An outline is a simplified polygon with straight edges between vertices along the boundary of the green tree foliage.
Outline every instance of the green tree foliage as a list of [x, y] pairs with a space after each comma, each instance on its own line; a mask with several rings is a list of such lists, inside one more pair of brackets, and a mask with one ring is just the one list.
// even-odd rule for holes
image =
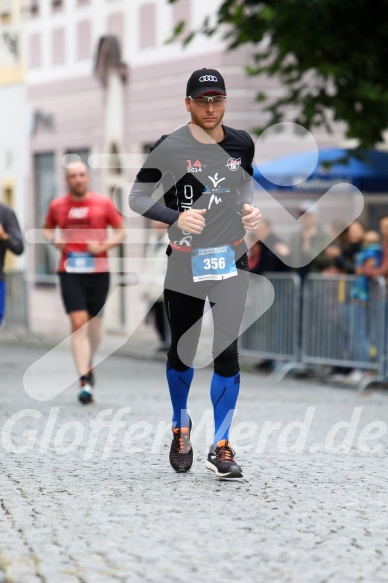
[[[252, 46], [252, 62], [246, 67], [250, 76], [262, 73], [278, 77], [285, 90], [282, 97], [270, 102], [264, 93], [258, 94], [257, 99], [265, 102], [265, 108], [270, 114], [269, 125], [283, 120], [285, 109], [295, 112], [294, 121], [309, 129], [324, 124], [329, 130], [333, 119], [346, 122], [346, 137], [359, 139], [359, 146], [370, 148], [382, 140], [382, 132], [388, 128], [388, 0], [265, 0], [258, 2], [251, 0], [224, 0], [213, 18], [204, 20], [200, 29], [186, 36], [185, 41], [189, 43], [194, 34], [219, 35], [227, 41], [231, 50], [244, 45]], [[180, 23], [176, 29], [181, 34], [185, 24]], [[172, 4], [178, 0], [167, 0]]]

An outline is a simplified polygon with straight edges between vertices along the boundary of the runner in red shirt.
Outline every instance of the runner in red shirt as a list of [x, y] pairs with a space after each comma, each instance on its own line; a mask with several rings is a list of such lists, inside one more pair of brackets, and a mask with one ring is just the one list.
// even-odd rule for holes
[[[101, 318], [109, 287], [109, 271], [107, 250], [121, 243], [125, 237], [124, 223], [120, 214], [116, 209], [109, 197], [88, 190], [89, 176], [85, 164], [76, 161], [68, 166], [66, 176], [69, 191], [65, 196], [54, 199], [50, 204], [43, 228], [43, 236], [62, 252], [58, 268], [62, 297], [66, 311], [70, 318], [72, 335], [71, 340], [72, 353], [80, 379], [80, 390], [79, 401], [85, 404], [93, 401], [93, 358], [101, 338]], [[108, 237], [107, 229], [110, 225], [114, 230], [113, 236]]]

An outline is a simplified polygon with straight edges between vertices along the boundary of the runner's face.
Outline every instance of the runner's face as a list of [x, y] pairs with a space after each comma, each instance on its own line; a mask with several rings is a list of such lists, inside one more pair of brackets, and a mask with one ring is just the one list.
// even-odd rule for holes
[[87, 192], [89, 180], [89, 176], [86, 169], [83, 164], [80, 164], [69, 167], [67, 171], [66, 181], [69, 187], [71, 193], [75, 196], [81, 197]]
[[[214, 106], [214, 105], [210, 100], [204, 108], [196, 104], [194, 100], [186, 98], [185, 101], [187, 110], [191, 115], [192, 122], [200, 127], [204, 130], [211, 130], [220, 125], [225, 113], [225, 102], [221, 105]], [[210, 92], [203, 95], [208, 96], [214, 95], [214, 93]]]

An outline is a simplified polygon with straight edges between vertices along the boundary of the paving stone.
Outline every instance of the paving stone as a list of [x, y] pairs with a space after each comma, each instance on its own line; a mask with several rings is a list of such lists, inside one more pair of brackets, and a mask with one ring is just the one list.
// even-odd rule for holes
[[[50, 401], [35, 401], [23, 389], [23, 372], [45, 352], [37, 347], [19, 348], [1, 345], [1, 363], [7, 363], [1, 376], [0, 425], [2, 440], [0, 444], [0, 581], [19, 583], [182, 582], [190, 579], [204, 583], [219, 580], [276, 581], [283, 583], [364, 583], [387, 581], [388, 528], [386, 518], [388, 431], [368, 443], [375, 451], [361, 450], [358, 439], [370, 423], [381, 422], [369, 431], [383, 430], [388, 410], [388, 396], [383, 390], [363, 393], [321, 385], [309, 380], [286, 380], [276, 386], [261, 374], [243, 373], [239, 402], [234, 424], [236, 457], [244, 468], [245, 481], [229, 483], [217, 480], [204, 466], [212, 430], [208, 422], [194, 439], [195, 462], [191, 473], [176, 475], [168, 465], [170, 407], [163, 362], [150, 362], [112, 355], [97, 367], [96, 404], [85, 407], [76, 402], [77, 387], [73, 385]], [[190, 409], [195, 431], [200, 425], [205, 411], [211, 421], [209, 390], [211, 368], [196, 370], [190, 397]], [[99, 413], [108, 422], [121, 412], [123, 424], [116, 432], [103, 426], [93, 435]], [[3, 428], [19, 413], [11, 432], [12, 443], [25, 451], [9, 451]], [[353, 435], [342, 452], [337, 447], [344, 441], [351, 418], [358, 419]], [[310, 425], [296, 452], [292, 447], [301, 433], [300, 424], [310, 415]], [[67, 372], [60, 354], [53, 354], [59, 377]], [[36, 382], [49, 385], [56, 381], [44, 374]], [[56, 421], [49, 436], [46, 422], [56, 413]], [[83, 436], [72, 449], [77, 429]], [[34, 410], [40, 417], [26, 416]], [[338, 427], [334, 441], [329, 438]]]

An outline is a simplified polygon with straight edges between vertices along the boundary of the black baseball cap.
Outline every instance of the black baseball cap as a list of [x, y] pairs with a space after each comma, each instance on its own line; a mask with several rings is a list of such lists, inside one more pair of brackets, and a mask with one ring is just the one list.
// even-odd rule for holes
[[223, 77], [217, 70], [204, 68], [199, 70], [194, 71], [190, 77], [187, 83], [186, 96], [189, 97], [195, 98], [207, 92], [214, 92], [222, 95], [226, 95], [225, 83]]

